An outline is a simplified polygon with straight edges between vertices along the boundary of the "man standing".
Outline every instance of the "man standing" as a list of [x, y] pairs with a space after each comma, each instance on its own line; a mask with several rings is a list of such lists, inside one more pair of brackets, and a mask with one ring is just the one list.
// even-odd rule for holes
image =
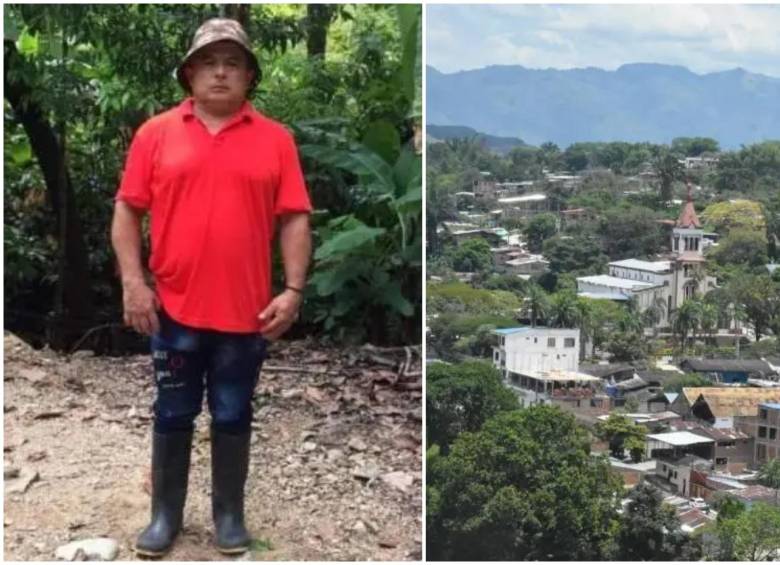
[[[262, 76], [242, 25], [230, 19], [210, 19], [197, 30], [191, 48], [176, 71], [176, 77], [190, 97], [176, 107], [149, 120], [140, 127], [132, 143], [117, 196], [112, 228], [112, 241], [121, 270], [125, 323], [150, 337], [157, 390], [152, 451], [152, 519], [135, 544], [138, 555], [159, 556], [168, 551], [181, 528], [186, 495], [194, 418], [200, 413], [205, 388], [211, 419], [212, 507], [218, 549], [224, 553], [246, 552], [251, 539], [244, 525], [244, 489], [248, 468], [252, 412], [251, 397], [265, 353], [266, 340], [280, 337], [298, 317], [311, 249], [309, 214], [311, 208], [293, 138], [281, 125], [256, 112], [246, 98]], [[284, 264], [285, 290], [273, 298], [271, 288], [271, 249], [277, 229]], [[156, 290], [147, 285], [141, 264], [142, 216], [150, 211], [151, 267]]]

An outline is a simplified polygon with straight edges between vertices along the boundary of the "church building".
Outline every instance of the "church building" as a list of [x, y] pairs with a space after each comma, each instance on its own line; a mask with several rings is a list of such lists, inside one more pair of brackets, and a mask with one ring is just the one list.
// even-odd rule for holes
[[655, 308], [658, 313], [658, 327], [670, 326], [670, 316], [687, 299], [699, 295], [704, 295], [716, 286], [716, 279], [704, 273], [705, 258], [703, 252], [711, 241], [704, 239], [704, 231], [695, 211], [689, 185], [687, 199], [682, 208], [671, 234], [671, 253], [662, 260], [650, 261], [627, 259], [609, 263], [609, 274], [577, 277], [578, 295], [590, 298], [623, 301], [635, 298], [640, 311]]

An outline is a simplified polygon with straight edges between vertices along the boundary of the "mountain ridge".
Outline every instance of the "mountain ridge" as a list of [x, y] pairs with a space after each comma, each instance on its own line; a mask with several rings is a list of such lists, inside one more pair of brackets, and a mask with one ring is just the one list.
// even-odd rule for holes
[[683, 66], [641, 62], [624, 64], [613, 71], [592, 67], [573, 69], [531, 69], [518, 65], [493, 65], [479, 69], [443, 73], [427, 65], [427, 124], [466, 126], [492, 136], [520, 138], [533, 146], [551, 140], [564, 147], [578, 141], [645, 141], [668, 144], [674, 137], [693, 136], [714, 137], [726, 149], [770, 139], [780, 139], [780, 79], [738, 68], [699, 74]]

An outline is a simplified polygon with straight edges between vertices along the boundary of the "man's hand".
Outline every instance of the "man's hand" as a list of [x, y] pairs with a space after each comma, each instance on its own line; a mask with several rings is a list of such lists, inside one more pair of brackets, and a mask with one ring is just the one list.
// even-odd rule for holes
[[276, 340], [287, 331], [298, 318], [299, 309], [303, 299], [300, 293], [290, 290], [285, 290], [284, 292], [275, 297], [264, 311], [258, 316], [263, 325], [261, 332], [264, 337], [270, 340]]
[[124, 282], [123, 287], [124, 322], [140, 333], [150, 335], [159, 331], [159, 321], [157, 313], [159, 302], [153, 290], [141, 279], [133, 279]]

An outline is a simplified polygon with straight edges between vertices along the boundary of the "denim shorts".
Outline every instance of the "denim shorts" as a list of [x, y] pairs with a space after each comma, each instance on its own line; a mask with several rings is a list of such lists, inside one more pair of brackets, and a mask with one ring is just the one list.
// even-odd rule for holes
[[213, 427], [223, 432], [240, 434], [249, 430], [252, 418], [252, 396], [266, 352], [267, 343], [260, 333], [242, 334], [192, 328], [178, 323], [160, 310], [160, 330], [151, 337], [151, 348], [157, 394], [154, 406], [154, 427], [156, 432], [163, 433], [175, 430], [192, 430], [195, 419], [201, 411], [205, 389]]

